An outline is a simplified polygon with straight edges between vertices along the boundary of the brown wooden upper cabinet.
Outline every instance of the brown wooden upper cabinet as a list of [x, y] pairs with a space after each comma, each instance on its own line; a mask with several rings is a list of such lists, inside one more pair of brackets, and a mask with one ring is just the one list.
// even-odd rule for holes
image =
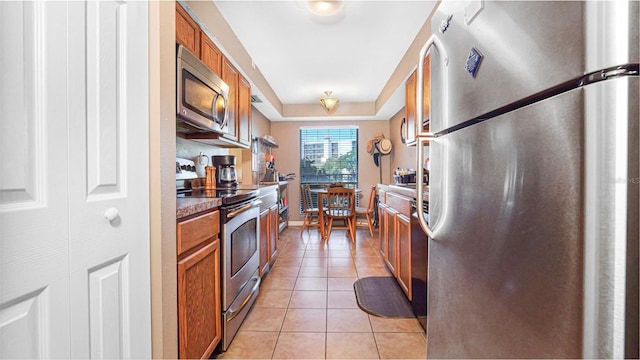
[[219, 135], [215, 134], [202, 136], [202, 134], [192, 137], [186, 137], [199, 141], [225, 147], [238, 147], [249, 148], [251, 144], [251, 86], [249, 81], [245, 79], [229, 59], [224, 56], [221, 51], [198, 25], [180, 5], [176, 2], [176, 43], [182, 44], [192, 52], [229, 86], [227, 124], [228, 133], [223, 135], [224, 141], [218, 141]]
[[211, 70], [219, 76], [221, 75], [222, 63], [223, 56], [221, 52], [215, 44], [211, 40], [205, 33], [201, 33], [200, 42], [200, 57], [201, 61], [207, 65]]
[[423, 121], [422, 128], [423, 126], [422, 132], [429, 132], [430, 116], [430, 54], [424, 59], [424, 73], [425, 75], [423, 81], [424, 96], [423, 97]]
[[233, 141], [238, 141], [237, 131], [238, 109], [238, 94], [239, 72], [231, 62], [225, 57], [224, 59], [223, 57], [221, 79], [229, 86], [228, 105], [228, 114], [227, 112], [228, 120], [228, 133], [224, 135], [224, 137]]
[[415, 145], [416, 141], [416, 135], [419, 129], [423, 131], [429, 131], [430, 107], [430, 54], [424, 60], [424, 72], [423, 87], [424, 91], [423, 104], [423, 124], [416, 124], [416, 114], [417, 108], [416, 104], [417, 88], [417, 71], [415, 71], [410, 75], [405, 84], [405, 119], [406, 123], [403, 129], [404, 133], [402, 136], [404, 137], [406, 145]]
[[405, 85], [406, 89], [405, 96], [405, 117], [406, 121], [405, 125], [403, 129], [404, 133], [403, 136], [405, 140], [405, 144], [410, 145], [415, 145], [416, 126], [415, 128], [416, 114], [416, 101], [415, 103], [417, 89], [416, 88], [417, 74], [415, 70], [407, 80]]
[[251, 146], [251, 86], [247, 79], [246, 79], [239, 73], [238, 90], [238, 106], [237, 113], [238, 111], [237, 134], [238, 142], [244, 145]]
[[175, 21], [176, 35], [176, 43], [181, 44], [191, 51], [195, 55], [199, 57], [200, 55], [200, 44], [201, 30], [197, 24], [182, 7], [176, 1], [176, 17]]

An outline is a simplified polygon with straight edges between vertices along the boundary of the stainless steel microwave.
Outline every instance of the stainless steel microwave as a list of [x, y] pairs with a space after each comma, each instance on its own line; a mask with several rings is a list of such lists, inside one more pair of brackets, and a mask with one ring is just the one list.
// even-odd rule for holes
[[212, 133], [223, 134], [227, 133], [229, 86], [217, 75], [185, 47], [177, 44], [177, 132], [184, 133]]

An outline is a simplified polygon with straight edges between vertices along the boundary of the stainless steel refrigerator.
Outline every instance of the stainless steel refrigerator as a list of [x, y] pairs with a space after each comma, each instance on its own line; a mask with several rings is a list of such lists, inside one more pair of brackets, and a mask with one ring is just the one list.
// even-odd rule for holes
[[[429, 132], [420, 131], [417, 149], [418, 170], [427, 155], [430, 159], [429, 224], [422, 224], [430, 237], [428, 252], [427, 357], [434, 358], [601, 358], [638, 356], [638, 248], [639, 160], [638, 1], [583, 2], [551, 1], [442, 1], [432, 19], [432, 35], [418, 59], [418, 85], [423, 83], [422, 59], [427, 52], [431, 55]], [[417, 90], [417, 124], [422, 124], [422, 89]], [[429, 140], [429, 155], [422, 153], [425, 140]], [[419, 183], [418, 195], [422, 195], [423, 185]]]

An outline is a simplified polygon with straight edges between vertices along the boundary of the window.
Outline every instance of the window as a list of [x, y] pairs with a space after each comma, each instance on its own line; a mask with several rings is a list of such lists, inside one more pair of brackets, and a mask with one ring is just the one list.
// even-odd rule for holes
[[[300, 181], [302, 185], [309, 184], [313, 188], [322, 188], [327, 184], [340, 182], [349, 187], [356, 187], [358, 180], [358, 128], [354, 126], [346, 126], [342, 127], [300, 127]], [[314, 195], [314, 206], [317, 206], [317, 199]]]

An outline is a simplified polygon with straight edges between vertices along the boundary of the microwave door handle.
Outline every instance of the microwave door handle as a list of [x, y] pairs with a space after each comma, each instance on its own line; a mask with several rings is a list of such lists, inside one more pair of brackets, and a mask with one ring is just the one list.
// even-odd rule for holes
[[[214, 97], [212, 101], [211, 108], [211, 115], [214, 120], [215, 118], [215, 122], [220, 121], [219, 125], [222, 130], [227, 124], [227, 100], [221, 94], [217, 93]], [[217, 110], [217, 106], [216, 105], [220, 97], [222, 97], [224, 104], [223, 119], [219, 119]]]
[[[449, 59], [446, 50], [437, 36], [434, 33], [427, 41], [420, 52], [417, 66], [416, 117], [416, 127], [421, 130], [416, 135], [417, 144], [416, 148], [417, 156], [417, 182], [416, 204], [418, 209], [423, 209], [424, 201], [424, 185], [422, 180], [424, 177], [424, 141], [437, 138], [432, 132], [423, 132], [422, 122], [423, 122], [424, 72], [424, 59], [428, 51], [433, 47], [437, 49], [442, 60], [441, 62], [442, 90], [441, 88], [443, 109], [442, 111], [443, 117], [446, 119], [448, 97], [447, 79], [445, 69], [448, 65]], [[433, 230], [423, 217], [425, 216], [418, 216], [420, 226], [430, 238], [433, 238]]]
[[222, 97], [224, 105], [223, 117], [221, 125], [221, 128], [225, 128], [227, 126], [228, 122], [228, 99], [223, 96], [224, 95], [218, 94], [218, 96]]

